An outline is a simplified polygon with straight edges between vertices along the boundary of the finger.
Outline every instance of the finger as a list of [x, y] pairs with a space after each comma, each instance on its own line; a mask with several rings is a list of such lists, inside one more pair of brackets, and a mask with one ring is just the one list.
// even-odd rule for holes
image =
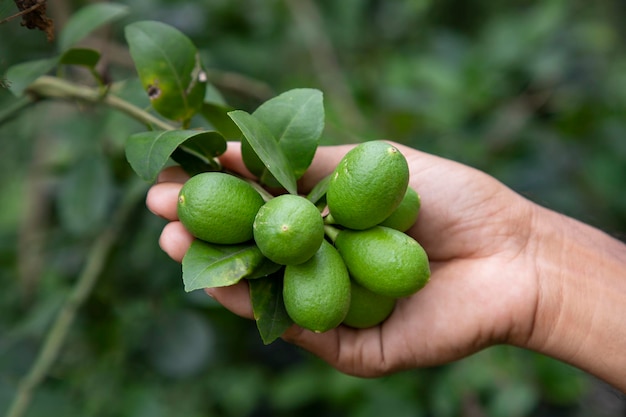
[[396, 370], [397, 366], [385, 357], [381, 332], [382, 326], [377, 326], [366, 329], [355, 329], [345, 326], [341, 326], [326, 332], [318, 334], [294, 325], [285, 332], [282, 337], [286, 341], [296, 345], [319, 357], [341, 372], [360, 377], [375, 377], [384, 375]]
[[189, 178], [189, 174], [183, 170], [181, 166], [173, 166], [164, 169], [160, 172], [157, 178], [157, 183], [169, 182], [182, 183], [186, 182]]
[[178, 195], [182, 186], [182, 184], [175, 182], [164, 182], [152, 186], [149, 190], [146, 197], [146, 205], [151, 212], [156, 215], [171, 221], [178, 219], [177, 212], [177, 205]]
[[253, 312], [251, 304], [249, 289], [246, 281], [243, 280], [238, 283], [230, 286], [224, 287], [209, 288], [205, 289], [205, 292], [212, 297], [226, 308], [235, 314], [248, 319], [253, 319]]
[[228, 143], [226, 152], [218, 158], [221, 164], [227, 169], [238, 173], [248, 178], [254, 179], [255, 177], [247, 168], [244, 163], [242, 158], [241, 149], [241, 143], [232, 141]]
[[174, 260], [178, 262], [182, 262], [183, 257], [194, 239], [192, 235], [188, 232], [181, 223], [177, 221], [174, 221], [169, 223], [164, 227], [159, 240], [159, 244], [162, 250], [170, 256]]

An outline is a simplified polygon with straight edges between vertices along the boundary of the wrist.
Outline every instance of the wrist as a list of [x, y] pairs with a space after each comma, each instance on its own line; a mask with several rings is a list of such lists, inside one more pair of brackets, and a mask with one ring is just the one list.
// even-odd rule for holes
[[626, 314], [626, 246], [600, 231], [575, 220], [537, 206], [538, 213], [535, 217], [533, 243], [531, 251], [535, 261], [535, 275], [537, 282], [537, 300], [531, 335], [526, 342], [525, 347], [566, 362], [597, 376], [626, 391], [626, 357], [623, 353], [626, 348], [626, 327], [623, 320]]

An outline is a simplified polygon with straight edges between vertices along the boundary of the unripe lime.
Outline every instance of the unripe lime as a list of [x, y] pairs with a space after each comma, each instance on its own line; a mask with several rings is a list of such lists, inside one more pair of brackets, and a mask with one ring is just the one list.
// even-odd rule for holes
[[378, 225], [388, 227], [404, 232], [407, 230], [416, 222], [419, 212], [421, 203], [418, 193], [411, 187], [407, 187], [406, 193], [399, 206], [394, 210], [392, 214]]
[[335, 241], [335, 245], [342, 257], [353, 279], [357, 282], [371, 291], [383, 295], [396, 298], [411, 295], [423, 287], [427, 282], [430, 276], [429, 262], [426, 253], [419, 243], [404, 233], [394, 229], [380, 226], [376, 226], [367, 230], [357, 231], [346, 229], [339, 232]]
[[365, 328], [372, 327], [384, 321], [390, 315], [394, 308], [396, 302], [395, 298], [389, 297], [375, 293], [353, 281], [351, 282], [351, 301], [348, 313], [344, 319], [343, 324], [357, 328]]
[[378, 224], [391, 215], [403, 198], [408, 185], [409, 171], [406, 159], [398, 149], [383, 141], [369, 141], [361, 144], [349, 151], [340, 162], [331, 176], [327, 192], [327, 202], [330, 213], [335, 222], [345, 227], [358, 230], [366, 229]]
[[256, 216], [253, 225], [255, 241], [262, 254], [277, 264], [292, 265], [303, 263], [309, 259], [316, 253], [324, 239], [324, 224], [322, 216], [316, 206], [304, 197], [288, 194], [284, 194], [270, 200], [261, 207]]
[[247, 182], [239, 178], [229, 174], [218, 172], [204, 172], [191, 177], [183, 186], [179, 194], [177, 209], [179, 219], [188, 231], [195, 237], [210, 243], [223, 244], [233, 244], [242, 243], [252, 239], [254, 218], [264, 201], [260, 194]]
[[300, 326], [318, 333], [324, 332], [338, 326], [344, 319], [348, 311], [350, 303], [350, 278], [344, 262], [338, 252], [331, 244], [324, 240], [316, 254], [310, 260], [298, 265], [289, 265], [284, 268], [283, 297], [286, 310], [293, 321]]

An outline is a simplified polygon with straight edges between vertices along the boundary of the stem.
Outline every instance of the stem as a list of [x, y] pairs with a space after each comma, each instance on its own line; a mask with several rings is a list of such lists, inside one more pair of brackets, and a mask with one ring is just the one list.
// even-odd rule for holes
[[324, 229], [325, 233], [330, 239], [333, 243], [334, 243], [337, 237], [341, 230], [329, 225], [324, 225]]
[[105, 91], [104, 93], [98, 89], [77, 85], [59, 78], [51, 76], [41, 76], [28, 87], [27, 92], [39, 97], [48, 98], [75, 99], [95, 104], [101, 103], [124, 113], [147, 125], [152, 125], [162, 130], [175, 130], [176, 127], [154, 116], [142, 109], [120, 98]]
[[265, 202], [267, 202], [273, 198], [274, 198], [274, 196], [262, 187], [260, 184], [253, 180], [239, 176], [246, 181], [261, 195]]
[[134, 181], [127, 189], [124, 197], [112, 219], [111, 227], [103, 231], [91, 248], [84, 267], [46, 336], [38, 355], [27, 374], [22, 378], [18, 386], [16, 394], [5, 417], [20, 417], [25, 414], [36, 389], [45, 378], [58, 356], [79, 308], [86, 301], [106, 264], [107, 260], [120, 236], [123, 226], [126, 222], [139, 201], [144, 197], [146, 185], [142, 182]]
[[37, 3], [27, 8], [16, 13], [1, 20], [0, 19], [0, 24], [2, 24], [24, 15], [30, 13], [35, 10], [44, 5], [45, 1], [38, 1]]

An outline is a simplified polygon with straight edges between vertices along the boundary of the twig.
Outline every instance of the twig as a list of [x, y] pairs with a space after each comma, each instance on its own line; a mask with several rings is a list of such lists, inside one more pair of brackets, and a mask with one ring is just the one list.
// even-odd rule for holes
[[109, 257], [123, 229], [132, 212], [145, 193], [146, 184], [138, 180], [134, 180], [129, 186], [112, 220], [111, 226], [102, 233], [94, 243], [90, 250], [85, 265], [65, 302], [56, 317], [48, 333], [36, 359], [29, 371], [21, 380], [16, 393], [5, 417], [20, 417], [24, 415], [30, 403], [34, 392], [44, 379], [57, 358], [78, 310], [89, 296]]
[[16, 18], [20, 17], [29, 13], [35, 10], [44, 5], [45, 2], [41, 1], [42, 2], [38, 2], [32, 6], [29, 7], [16, 13], [1, 20], [0, 19], [0, 24], [2, 24], [10, 21]]
[[27, 89], [27, 93], [42, 98], [57, 98], [69, 100], [79, 100], [95, 104], [104, 104], [110, 107], [118, 110], [149, 126], [152, 125], [163, 130], [174, 130], [177, 128], [170, 124], [154, 116], [142, 109], [112, 94], [104, 93], [99, 89], [77, 85], [59, 78], [51, 76], [42, 76], [33, 82]]

